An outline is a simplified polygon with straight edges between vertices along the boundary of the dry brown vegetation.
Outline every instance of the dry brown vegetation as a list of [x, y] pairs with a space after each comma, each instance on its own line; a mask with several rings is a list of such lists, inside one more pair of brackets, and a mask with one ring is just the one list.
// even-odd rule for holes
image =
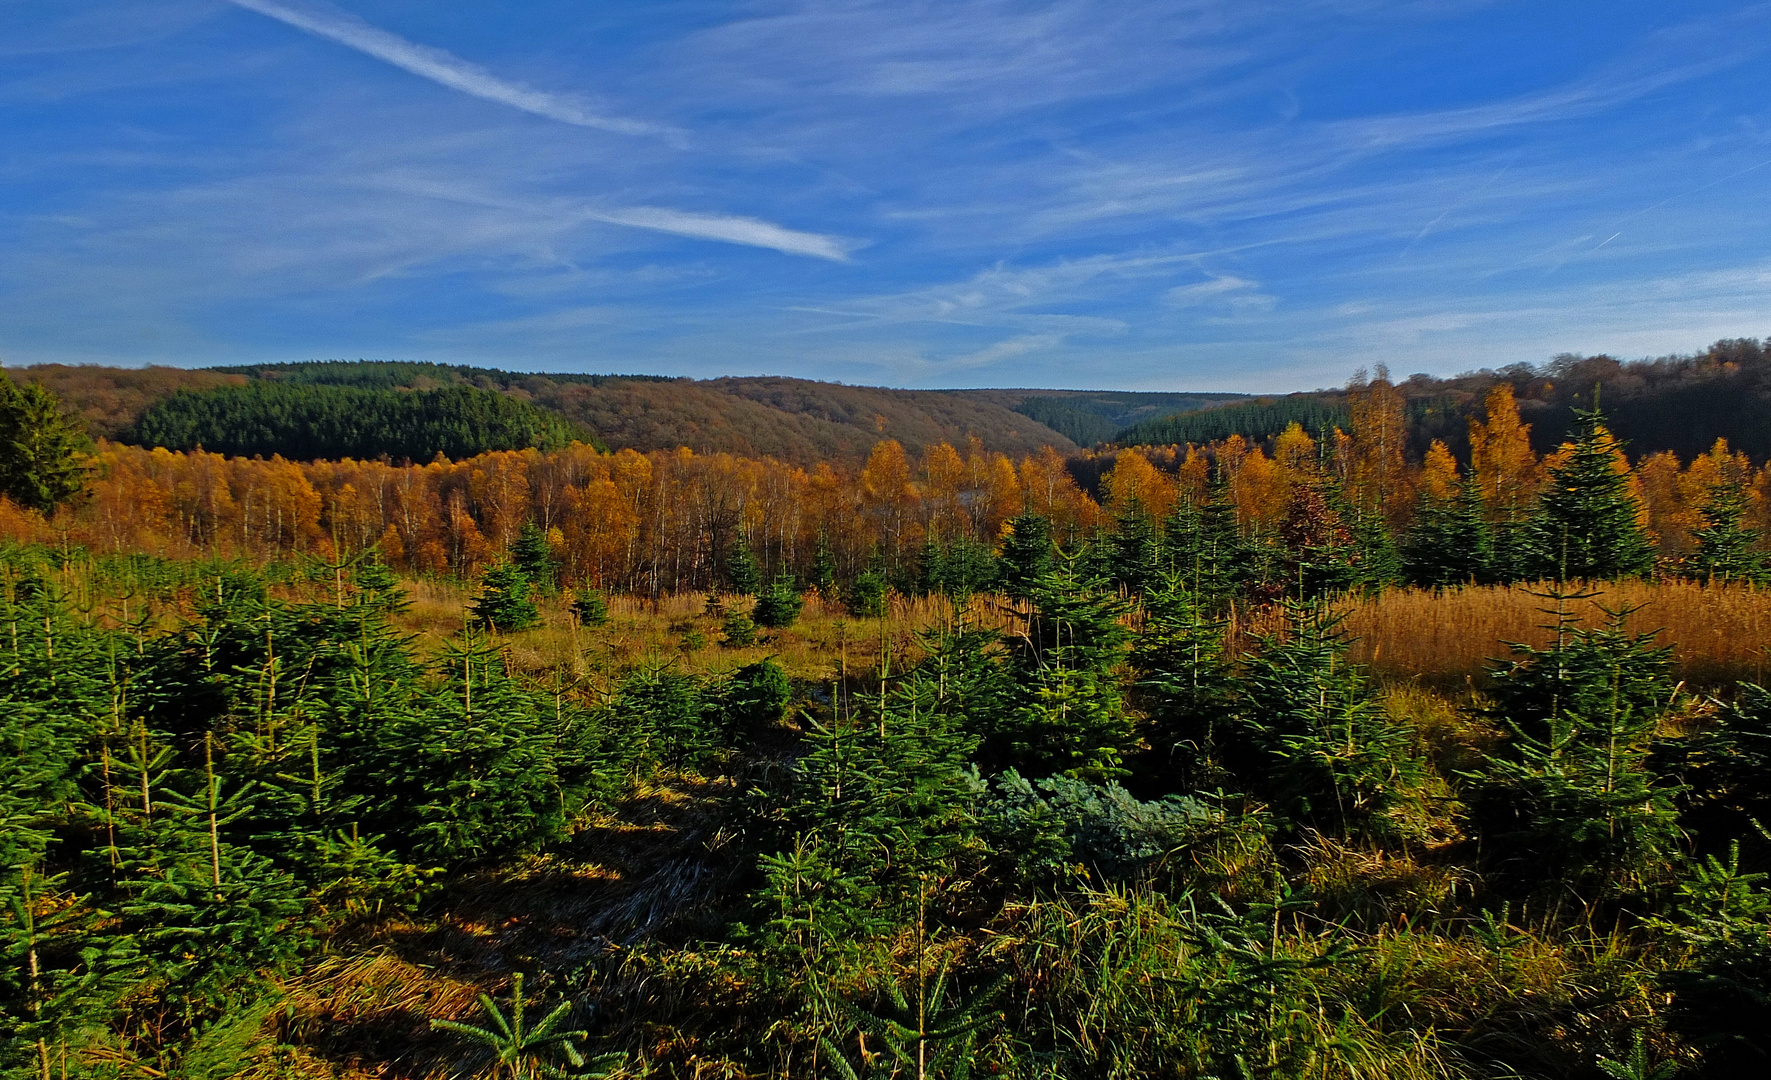
[[[1547, 642], [1555, 601], [1545, 597], [1543, 587], [1513, 586], [1436, 590], [1396, 589], [1348, 605], [1345, 629], [1356, 639], [1352, 657], [1389, 680], [1427, 677], [1442, 683], [1460, 683], [1483, 674], [1492, 658], [1506, 658], [1510, 641], [1540, 647]], [[1568, 609], [1583, 627], [1598, 627], [1610, 620], [1606, 610], [1629, 612], [1624, 624], [1631, 633], [1657, 633], [1657, 644], [1673, 646], [1678, 675], [1694, 685], [1711, 686], [1739, 680], [1762, 682], [1766, 668], [1766, 642], [1771, 640], [1771, 591], [1741, 586], [1705, 586], [1693, 581], [1624, 581], [1593, 584], [1591, 598], [1569, 602]]]
[[134, 424], [147, 406], [180, 390], [201, 390], [246, 383], [245, 376], [161, 366], [130, 369], [80, 365], [45, 364], [7, 371], [13, 377], [42, 385], [57, 395], [67, 410], [84, 418], [93, 437], [116, 439]]
[[[920, 659], [919, 633], [954, 619], [953, 604], [938, 596], [915, 598], [893, 596], [885, 618], [858, 618], [815, 591], [807, 594], [800, 618], [789, 628], [759, 631], [755, 645], [735, 649], [722, 642], [723, 614], [710, 613], [707, 593], [685, 592], [652, 599], [620, 595], [609, 597], [610, 621], [601, 627], [580, 627], [561, 598], [540, 599], [541, 625], [508, 635], [506, 642], [512, 667], [531, 673], [569, 672], [594, 686], [636, 666], [671, 664], [693, 673], [725, 673], [770, 656], [798, 682], [826, 683], [848, 672], [872, 672], [887, 653], [896, 665]], [[402, 628], [417, 635], [424, 652], [436, 651], [461, 632], [473, 589], [450, 579], [421, 579], [404, 583], [414, 602], [397, 620]], [[1001, 621], [999, 603], [980, 596], [972, 601], [965, 617], [972, 623]], [[732, 609], [747, 610], [753, 602], [748, 598], [725, 598]]]

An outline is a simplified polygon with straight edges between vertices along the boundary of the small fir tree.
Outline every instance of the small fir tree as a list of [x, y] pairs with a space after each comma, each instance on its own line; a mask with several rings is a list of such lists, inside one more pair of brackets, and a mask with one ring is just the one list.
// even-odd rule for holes
[[1128, 605], [1099, 581], [1083, 579], [1073, 561], [1065, 561], [1033, 582], [1028, 591], [1033, 610], [1013, 652], [1011, 666], [1015, 697], [995, 752], [1022, 771], [1038, 776], [1060, 773], [1088, 779], [1106, 779], [1124, 774], [1123, 759], [1137, 744], [1134, 719], [1126, 712], [1118, 672], [1127, 655], [1128, 633], [1120, 621]]
[[1421, 766], [1412, 754], [1410, 733], [1387, 719], [1370, 684], [1347, 657], [1349, 644], [1340, 628], [1341, 616], [1331, 614], [1322, 603], [1287, 603], [1284, 632], [1264, 638], [1236, 682], [1240, 692], [1233, 716], [1236, 727], [1224, 757], [1246, 790], [1260, 795], [1293, 822], [1352, 834], [1383, 835], [1391, 830], [1385, 815], [1416, 780]]
[[1310, 599], [1343, 591], [1357, 583], [1361, 575], [1360, 560], [1361, 552], [1354, 533], [1335, 504], [1334, 493], [1323, 482], [1306, 482], [1295, 485], [1279, 530], [1279, 538], [1286, 554], [1288, 587], [1299, 600]]
[[1641, 520], [1641, 505], [1632, 487], [1621, 443], [1605, 428], [1603, 415], [1596, 409], [1576, 411], [1576, 424], [1566, 460], [1554, 466], [1528, 525], [1526, 536], [1539, 573], [1557, 580], [1603, 580], [1647, 574], [1652, 568], [1653, 552]]
[[1612, 611], [1604, 629], [1575, 628], [1565, 604], [1571, 595], [1559, 591], [1552, 645], [1543, 651], [1516, 645], [1513, 665], [1496, 676], [1491, 711], [1513, 736], [1490, 757], [1471, 803], [1490, 863], [1501, 876], [1517, 882], [1570, 883], [1609, 888], [1634, 888], [1653, 878], [1678, 841], [1672, 797], [1650, 767], [1653, 734], [1676, 696], [1670, 682], [1670, 649], [1653, 647], [1650, 635], [1630, 635], [1622, 628], [1629, 611]]
[[750, 648], [756, 644], [756, 624], [749, 614], [734, 610], [727, 613], [722, 623], [722, 644], [730, 648]]
[[854, 579], [847, 592], [844, 604], [852, 615], [863, 618], [879, 618], [884, 616], [888, 611], [889, 586], [882, 572], [872, 567]]
[[531, 627], [538, 619], [538, 608], [530, 598], [531, 582], [521, 570], [511, 564], [501, 564], [488, 570], [482, 578], [480, 588], [470, 607], [471, 620], [474, 625], [502, 632], [511, 632]]
[[771, 629], [782, 629], [790, 626], [798, 619], [804, 603], [804, 597], [799, 591], [795, 581], [790, 575], [780, 574], [766, 592], [759, 596], [752, 612], [751, 617], [757, 625]]
[[1174, 776], [1173, 790], [1199, 790], [1219, 781], [1218, 728], [1230, 711], [1235, 698], [1235, 682], [1228, 656], [1224, 623], [1206, 617], [1196, 596], [1184, 587], [1178, 574], [1165, 576], [1162, 588], [1144, 599], [1145, 622], [1131, 652], [1137, 698], [1150, 722], [1150, 741], [1157, 757]]
[[1743, 486], [1738, 480], [1711, 485], [1706, 501], [1700, 511], [1704, 523], [1692, 532], [1697, 548], [1686, 560], [1682, 569], [1685, 576], [1699, 581], [1764, 585], [1771, 577], [1767, 573], [1764, 556], [1758, 547], [1759, 533], [1745, 524], [1751, 506]]
[[1179, 574], [1187, 587], [1207, 609], [1220, 613], [1234, 597], [1245, 594], [1262, 573], [1253, 545], [1243, 536], [1227, 481], [1218, 473], [1209, 481], [1206, 501], [1199, 506], [1182, 499], [1164, 526], [1162, 559], [1169, 572]]
[[1112, 582], [1132, 595], [1143, 595], [1159, 586], [1162, 563], [1161, 543], [1141, 505], [1134, 498], [1115, 515], [1113, 533], [1105, 540], [1104, 551], [1108, 576]]
[[987, 545], [963, 536], [943, 546], [931, 536], [922, 556], [922, 585], [925, 592], [943, 595], [959, 601], [987, 588], [995, 582], [999, 569], [995, 558]]
[[543, 593], [551, 592], [556, 583], [558, 568], [546, 534], [534, 521], [528, 521], [522, 526], [517, 539], [511, 548], [511, 562], [523, 575], [534, 589]]
[[585, 626], [601, 626], [609, 621], [609, 606], [606, 598], [600, 591], [589, 586], [580, 586], [574, 593], [572, 609], [581, 624]]
[[1399, 584], [1403, 579], [1403, 563], [1385, 516], [1378, 513], [1356, 513], [1354, 517], [1352, 531], [1355, 554], [1352, 559], [1354, 570], [1354, 587], [1378, 591]]
[[1049, 521], [1042, 516], [1028, 512], [1008, 521], [1010, 531], [1002, 545], [999, 579], [1005, 592], [1012, 597], [1023, 598], [1029, 596], [1035, 582], [1053, 567], [1055, 551]]
[[808, 576], [809, 586], [828, 599], [834, 599], [836, 594], [836, 559], [826, 531], [820, 530]]
[[761, 573], [747, 540], [741, 529], [726, 556], [724, 574], [727, 587], [735, 594], [743, 596], [756, 596], [761, 586]]
[[1458, 484], [1454, 496], [1448, 499], [1424, 495], [1418, 507], [1414, 522], [1407, 535], [1402, 554], [1403, 573], [1411, 584], [1436, 587], [1486, 583], [1490, 580], [1494, 557], [1492, 539], [1481, 501], [1479, 488], [1472, 479], [1466, 478]]

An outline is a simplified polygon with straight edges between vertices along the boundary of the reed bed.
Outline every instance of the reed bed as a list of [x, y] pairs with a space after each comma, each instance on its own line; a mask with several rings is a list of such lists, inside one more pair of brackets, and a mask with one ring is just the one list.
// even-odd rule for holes
[[[1494, 586], [1440, 590], [1396, 589], [1347, 605], [1344, 629], [1356, 640], [1351, 657], [1385, 679], [1421, 679], [1443, 683], [1464, 683], [1482, 677], [1494, 659], [1509, 656], [1509, 641], [1540, 647], [1548, 643], [1556, 601], [1545, 597], [1548, 586]], [[1694, 686], [1712, 687], [1742, 680], [1763, 682], [1767, 666], [1767, 648], [1771, 646], [1771, 590], [1683, 581], [1648, 582], [1636, 580], [1595, 584], [1580, 591], [1596, 595], [1566, 605], [1581, 627], [1599, 627], [1611, 620], [1606, 610], [1630, 612], [1623, 622], [1631, 633], [1653, 633], [1658, 644], [1672, 646], [1678, 676]]]

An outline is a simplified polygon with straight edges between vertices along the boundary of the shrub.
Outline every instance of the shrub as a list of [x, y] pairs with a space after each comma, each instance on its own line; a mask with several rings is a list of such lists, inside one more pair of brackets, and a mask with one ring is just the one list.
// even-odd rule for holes
[[994, 781], [990, 798], [979, 809], [982, 828], [998, 851], [1012, 855], [1023, 879], [1061, 879], [1066, 863], [1081, 862], [1105, 880], [1123, 880], [1134, 876], [1155, 860], [1179, 847], [1197, 827], [1215, 819], [1215, 812], [1193, 798], [1174, 796], [1142, 803], [1116, 783], [1096, 784], [1061, 776], [1030, 783], [1012, 768]]

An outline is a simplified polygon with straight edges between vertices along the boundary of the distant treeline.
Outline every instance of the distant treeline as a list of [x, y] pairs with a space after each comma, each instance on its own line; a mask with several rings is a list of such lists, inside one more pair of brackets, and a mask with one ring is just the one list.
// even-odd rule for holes
[[[1600, 405], [1632, 458], [1671, 450], [1686, 460], [1706, 453], [1719, 437], [1756, 460], [1771, 457], [1771, 348], [1756, 338], [1719, 340], [1701, 353], [1625, 362], [1608, 356], [1559, 355], [1544, 365], [1516, 364], [1499, 369], [1484, 369], [1442, 379], [1419, 373], [1395, 382], [1406, 403], [1408, 454], [1419, 459], [1435, 439], [1443, 440], [1459, 461], [1469, 460], [1468, 421], [1480, 418], [1482, 402], [1490, 390], [1504, 382], [1512, 387], [1522, 419], [1531, 425], [1532, 448], [1539, 454], [1552, 452], [1575, 422], [1575, 410]], [[1312, 435], [1348, 425], [1347, 391], [1329, 389], [1150, 419], [1123, 427], [1111, 439], [1120, 446], [1206, 444], [1237, 434], [1256, 443], [1273, 439], [1294, 421]]]
[[576, 441], [599, 445], [593, 435], [560, 417], [503, 394], [465, 385], [423, 390], [372, 389], [315, 381], [259, 382], [200, 391], [181, 391], [149, 407], [129, 436], [130, 441], [177, 450], [202, 449], [242, 457], [281, 455], [292, 460], [356, 458], [428, 461], [440, 453], [452, 460], [492, 451], [532, 448], [555, 450]]
[[1162, 393], [1106, 391], [1048, 391], [1030, 395], [1015, 405], [1015, 411], [1043, 424], [1084, 448], [1114, 441], [1120, 431], [1154, 417], [1168, 417], [1247, 399], [1246, 395], [1222, 393]]
[[355, 387], [369, 389], [426, 388], [455, 385], [465, 385], [491, 389], [505, 389], [524, 380], [541, 379], [551, 383], [598, 386], [619, 381], [672, 382], [676, 377], [648, 375], [616, 375], [547, 373], [533, 374], [470, 366], [408, 361], [321, 361], [213, 367], [205, 370], [226, 374], [236, 374], [263, 381]]
[[1264, 398], [1245, 403], [1195, 411], [1143, 421], [1118, 432], [1113, 440], [1124, 445], [1207, 444], [1238, 435], [1253, 441], [1263, 441], [1281, 433], [1291, 424], [1297, 423], [1308, 433], [1315, 434], [1349, 426], [1349, 414], [1344, 400], [1337, 402], [1313, 394], [1298, 394], [1277, 398]]

